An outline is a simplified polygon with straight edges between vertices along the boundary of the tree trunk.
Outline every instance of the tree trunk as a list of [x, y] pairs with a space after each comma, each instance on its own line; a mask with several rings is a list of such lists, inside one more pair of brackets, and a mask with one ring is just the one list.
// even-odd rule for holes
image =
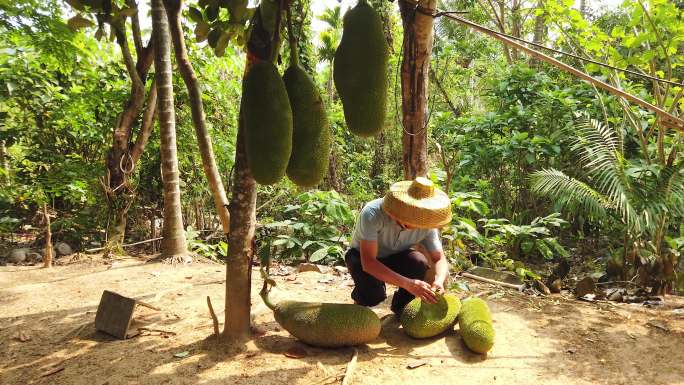
[[580, 0], [580, 12], [582, 16], [582, 17], [586, 19], [588, 15], [588, 0]]
[[[125, 220], [127, 212], [134, 199], [134, 194], [128, 183], [128, 173], [132, 172], [136, 160], [143, 151], [153, 125], [145, 123], [145, 117], [150, 120], [149, 115], [154, 116], [156, 94], [150, 93], [147, 109], [139, 135], [139, 138], [129, 153], [129, 144], [132, 133], [132, 128], [145, 103], [145, 78], [154, 59], [152, 42], [145, 48], [139, 48], [136, 42], [137, 63], [133, 58], [129, 48], [125, 30], [115, 28], [115, 36], [122, 53], [123, 60], [132, 84], [130, 96], [116, 122], [112, 135], [112, 145], [107, 155], [106, 162], [106, 175], [103, 185], [107, 197], [110, 214], [106, 250], [106, 255], [112, 251], [121, 252], [126, 228]], [[115, 233], [110, 233], [111, 228]]]
[[172, 84], [172, 70], [170, 56], [170, 45], [168, 23], [163, 5], [161, 0], [152, 0], [152, 21], [154, 33], [156, 81], [158, 96], [158, 114], [160, 126], [160, 144], [164, 205], [164, 219], [162, 230], [163, 237], [161, 250], [163, 257], [184, 257], [188, 254], [182, 216], [182, 209], [180, 195], [180, 184], [177, 155], [174, 98]]
[[334, 90], [333, 67], [333, 63], [332, 59], [329, 63], [329, 72], [327, 84], [327, 91], [329, 98], [329, 103], [331, 106], [334, 101], [334, 96], [335, 88]]
[[[156, 217], [154, 208], [151, 208], [149, 212], [148, 216], [150, 223], [150, 239], [153, 239], [157, 237], [156, 234]], [[152, 251], [153, 254], [156, 253], [156, 241], [152, 241], [151, 243]]]
[[[428, 171], [427, 158], [427, 128], [429, 69], [433, 40], [433, 17], [417, 12], [415, 8], [404, 2], [399, 2], [404, 30], [404, 49], [401, 66], [402, 104], [403, 142], [403, 157], [404, 179], [413, 179], [418, 176], [426, 176]], [[427, 11], [436, 9], [436, 0], [424, 0], [419, 3]]]
[[[534, 26], [533, 42], [539, 44], [543, 44], [546, 38], [547, 31], [546, 24], [546, 17], [545, 13], [541, 13], [535, 17]], [[529, 60], [530, 65], [538, 67], [541, 62], [537, 59], [533, 57], [530, 57]], [[537, 8], [543, 8], [543, 0], [540, 0], [537, 4]]]
[[223, 184], [216, 163], [211, 140], [207, 129], [201, 96], [201, 88], [191, 63], [188, 57], [181, 25], [180, 12], [182, 5], [182, 0], [163, 0], [167, 10], [171, 34], [175, 50], [175, 55], [178, 66], [188, 91], [193, 121], [203, 165], [204, 172], [207, 177], [214, 201], [216, 210], [222, 225], [224, 234], [229, 234], [230, 222], [228, 207], [228, 202]]
[[0, 163], [3, 169], [2, 183], [6, 185], [10, 184], [10, 171], [5, 140], [0, 140]]
[[[336, 132], [334, 128], [331, 129], [332, 140], [329, 161], [328, 174], [326, 178], [328, 186], [333, 190], [340, 191], [341, 186], [338, 173], [337, 160], [337, 153]], [[329, 98], [329, 103], [331, 106], [334, 101], [334, 95], [333, 70], [333, 64], [332, 60], [329, 64], [329, 75], [327, 85], [327, 91]]]
[[248, 170], [244, 141], [244, 130], [242, 119], [239, 119], [235, 158], [234, 175], [230, 208], [230, 226], [228, 255], [226, 261], [226, 296], [224, 329], [222, 334], [224, 341], [230, 344], [239, 345], [250, 336], [250, 297], [251, 273], [252, 243], [256, 220], [256, 183]]
[[[226, 293], [224, 329], [222, 333], [222, 341], [234, 347], [242, 347], [245, 341], [250, 338], [251, 274], [254, 235], [256, 220], [256, 183], [249, 171], [245, 150], [244, 135], [244, 126], [241, 109], [239, 117], [230, 205], [230, 226], [228, 254], [226, 260]], [[279, 45], [280, 11], [276, 20], [275, 36], [271, 35], [263, 26], [259, 12], [252, 19], [253, 28], [247, 46], [247, 62], [245, 68], [245, 75], [254, 63], [266, 60], [274, 60], [277, 55], [277, 49]]]
[[127, 222], [127, 214], [133, 201], [132, 196], [124, 196], [120, 194], [114, 196], [118, 201], [110, 201], [110, 209], [113, 213], [110, 216], [110, 221], [107, 230], [107, 237], [106, 254], [123, 254], [123, 247], [122, 247], [125, 237]]
[[44, 256], [43, 260], [45, 268], [51, 268], [53, 260], [53, 250], [51, 228], [51, 222], [46, 203], [43, 203], [43, 212], [45, 224], [45, 247]]
[[338, 151], [336, 142], [335, 137], [334, 128], [332, 128], [333, 132], [332, 133], [333, 136], [329, 158], [329, 162], [328, 173], [326, 177], [326, 182], [329, 188], [336, 191], [340, 192], [342, 188], [339, 174], [338, 169]]
[[386, 136], [384, 130], [375, 137], [375, 141], [373, 161], [370, 172], [370, 177], [373, 178], [377, 177], [382, 174], [384, 168], [385, 160], [385, 148]]

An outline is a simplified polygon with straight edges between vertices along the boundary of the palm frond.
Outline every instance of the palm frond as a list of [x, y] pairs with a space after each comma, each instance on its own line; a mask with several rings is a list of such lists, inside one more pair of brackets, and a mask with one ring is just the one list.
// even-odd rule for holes
[[580, 208], [588, 213], [592, 217], [598, 219], [605, 218], [607, 214], [606, 211], [615, 208], [613, 202], [607, 197], [587, 184], [577, 179], [573, 178], [558, 170], [554, 169], [544, 169], [531, 174], [531, 186], [533, 191], [538, 194], [546, 197], [559, 204], [565, 209]]
[[613, 207], [620, 215], [626, 225], [636, 231], [641, 231], [642, 224], [639, 218], [640, 217], [632, 202], [634, 191], [631, 181], [625, 170], [630, 165], [623, 156], [621, 141], [615, 130], [602, 124], [598, 121], [582, 116], [571, 132], [572, 142], [571, 149], [578, 154], [580, 163], [586, 171], [588, 178], [596, 191], [599, 191], [610, 200]]

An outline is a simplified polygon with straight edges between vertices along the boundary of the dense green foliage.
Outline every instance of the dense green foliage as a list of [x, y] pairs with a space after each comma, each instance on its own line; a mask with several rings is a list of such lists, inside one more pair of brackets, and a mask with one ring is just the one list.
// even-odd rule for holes
[[[682, 134], [660, 125], [653, 113], [597, 89], [568, 74], [444, 18], [438, 18], [431, 64], [429, 111], [429, 176], [452, 197], [454, 221], [441, 232], [449, 260], [459, 269], [478, 264], [511, 270], [524, 279], [539, 279], [538, 264], [569, 258], [577, 269], [637, 282], [661, 291], [670, 289], [674, 280], [684, 291], [684, 239]], [[57, 240], [68, 240], [81, 249], [104, 241], [111, 214], [102, 186], [114, 126], [129, 97], [132, 83], [112, 26], [131, 23], [134, 10], [117, 0], [111, 21], [98, 24], [97, 9], [71, 8], [72, 2], [25, 0], [0, 5], [0, 232], [9, 239], [22, 232], [41, 244], [39, 208], [45, 203], [57, 214], [52, 226]], [[384, 73], [386, 110], [381, 133], [372, 139], [355, 137], [348, 129], [339, 92], [333, 85], [334, 56], [342, 35], [344, 8], [332, 8], [319, 15], [308, 11], [313, 1], [294, 1], [293, 19], [299, 62], [320, 87], [331, 135], [330, 166], [317, 189], [303, 190], [283, 178], [279, 184], [257, 187], [257, 243], [260, 251], [290, 263], [301, 261], [341, 263], [359, 209], [402, 176], [400, 59], [403, 48], [396, 2], [368, 1], [382, 20], [382, 31], [389, 61]], [[473, 1], [449, 0], [440, 2], [439, 9], [466, 10], [468, 19], [548, 46], [677, 83], [684, 79], [684, 12], [680, 3], [662, 0], [628, 1], [618, 7], [578, 10], [570, 0], [524, 1], [521, 8], [505, 7], [503, 17]], [[274, 2], [266, 2], [258, 13], [246, 1], [216, 2], [198, 1], [183, 9], [183, 20], [189, 54], [202, 85], [204, 108], [223, 182], [231, 176], [244, 68], [244, 51], [253, 16], [275, 21]], [[192, 249], [207, 255], [224, 256], [229, 246], [211, 234], [218, 226], [200, 163], [185, 87], [179, 76], [174, 75], [182, 199]], [[130, 177], [136, 196], [128, 216], [127, 240], [151, 239], [153, 226], [162, 216], [158, 131], [153, 129], [151, 139]], [[610, 69], [563, 55], [559, 59], [681, 117], [684, 110], [684, 87]], [[148, 15], [138, 9], [143, 43], [149, 40]], [[277, 72], [283, 73], [289, 62], [280, 58]], [[122, 36], [133, 49], [135, 36]], [[349, 64], [364, 65], [365, 55]], [[151, 72], [143, 85], [150, 87]], [[314, 31], [311, 21], [321, 21]], [[286, 45], [280, 53], [290, 55]]]

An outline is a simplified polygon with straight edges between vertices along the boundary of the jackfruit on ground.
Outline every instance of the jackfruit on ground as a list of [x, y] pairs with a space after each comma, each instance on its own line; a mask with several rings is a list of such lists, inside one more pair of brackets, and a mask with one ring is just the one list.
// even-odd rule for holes
[[343, 105], [345, 120], [351, 132], [359, 136], [368, 137], [376, 135], [383, 128], [385, 119], [388, 75], [388, 48], [379, 14], [364, 0], [359, 0], [358, 4], [345, 14], [343, 22], [343, 34], [339, 45], [335, 53], [333, 73], [335, 85]]
[[243, 81], [242, 112], [245, 136], [245, 149], [251, 174], [256, 181], [261, 184], [273, 184], [279, 181], [285, 173], [291, 153], [293, 120], [291, 107], [284, 83], [273, 63], [266, 61], [253, 64], [246, 74]]
[[292, 110], [293, 124], [292, 150], [286, 172], [289, 178], [297, 185], [303, 187], [314, 187], [322, 181], [328, 170], [329, 157], [331, 142], [330, 128], [328, 122], [325, 107], [316, 84], [306, 71], [295, 62], [285, 71], [283, 78]]
[[423, 301], [419, 298], [414, 299], [406, 305], [400, 317], [400, 322], [405, 333], [414, 338], [427, 338], [432, 337], [441, 333], [453, 326], [459, 313], [461, 306], [460, 300], [455, 296], [451, 294], [445, 294], [438, 297], [437, 303], [431, 304]]
[[274, 311], [275, 320], [288, 332], [303, 342], [313, 346], [324, 347], [337, 347], [358, 345], [370, 342], [377, 338], [381, 329], [381, 322], [377, 315], [370, 309], [363, 306], [352, 304], [324, 303], [291, 301], [282, 301], [274, 305], [266, 295], [262, 294], [265, 304]]
[[474, 352], [483, 354], [488, 352], [493, 346], [495, 334], [492, 324], [491, 313], [485, 301], [476, 297], [472, 297], [463, 301], [459, 317], [459, 325], [460, 333], [467, 347]]

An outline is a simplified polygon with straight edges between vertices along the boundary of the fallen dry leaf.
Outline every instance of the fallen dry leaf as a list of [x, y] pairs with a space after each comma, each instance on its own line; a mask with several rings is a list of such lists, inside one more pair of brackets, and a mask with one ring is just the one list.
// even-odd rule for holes
[[427, 361], [423, 360], [415, 360], [408, 363], [407, 366], [408, 369], [414, 369], [427, 364]]
[[299, 346], [293, 346], [284, 353], [285, 357], [293, 358], [297, 359], [305, 357], [308, 355], [305, 349]]
[[21, 342], [26, 342], [31, 340], [31, 336], [29, 335], [24, 331], [19, 331], [13, 338]]

